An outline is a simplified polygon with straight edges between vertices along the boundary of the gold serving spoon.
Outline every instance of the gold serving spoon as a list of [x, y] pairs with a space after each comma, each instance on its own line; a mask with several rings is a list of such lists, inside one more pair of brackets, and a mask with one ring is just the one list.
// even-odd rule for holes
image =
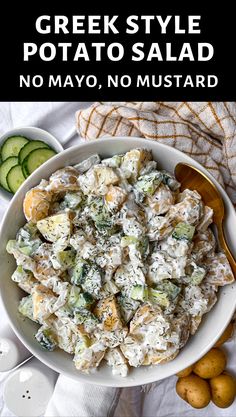
[[204, 174], [196, 168], [190, 165], [183, 163], [178, 163], [175, 168], [175, 174], [176, 178], [181, 184], [181, 190], [187, 189], [196, 190], [200, 194], [204, 203], [205, 204], [213, 209], [214, 214], [213, 216], [213, 220], [217, 228], [219, 242], [226, 255], [236, 279], [236, 262], [229, 248], [224, 235], [223, 224], [224, 217], [225, 211], [224, 203], [220, 194], [218, 190], [212, 181]]

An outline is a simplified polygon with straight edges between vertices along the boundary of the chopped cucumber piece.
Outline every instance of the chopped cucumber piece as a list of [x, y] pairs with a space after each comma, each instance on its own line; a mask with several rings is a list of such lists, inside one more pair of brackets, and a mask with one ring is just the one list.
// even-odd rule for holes
[[49, 351], [53, 351], [57, 345], [56, 335], [55, 334], [52, 329], [48, 328], [40, 328], [36, 334], [35, 333], [35, 337], [36, 339], [43, 348]]
[[[22, 265], [18, 265], [15, 271], [12, 276], [13, 276], [15, 272], [19, 274], [23, 274], [25, 272]], [[14, 279], [13, 280], [14, 282]]]
[[181, 290], [182, 289], [169, 280], [164, 280], [155, 286], [155, 290], [156, 289], [163, 292], [167, 294], [169, 299], [172, 300], [173, 300], [177, 297]]
[[90, 210], [90, 215], [92, 219], [95, 223], [96, 228], [100, 230], [104, 229], [109, 228], [112, 226], [112, 220], [110, 214], [104, 204], [104, 202], [102, 198], [97, 198], [92, 200], [93, 201], [89, 204]]
[[21, 252], [25, 255], [30, 256], [32, 252], [32, 247], [28, 246], [22, 246], [24, 247], [19, 247], [20, 252]]
[[120, 295], [118, 295], [117, 299], [120, 309], [122, 318], [123, 318], [126, 323], [129, 322], [134, 315], [136, 311], [140, 305], [140, 302], [124, 295], [122, 294]]
[[172, 237], [179, 240], [187, 240], [191, 241], [194, 235], [195, 231], [195, 227], [189, 224], [182, 222], [181, 222], [177, 224], [173, 232]]
[[7, 176], [11, 168], [17, 165], [18, 165], [18, 158], [16, 157], [8, 157], [0, 166], [0, 185], [6, 190], [10, 192], [11, 192], [11, 190], [8, 185], [7, 180]]
[[79, 259], [76, 264], [75, 269], [74, 267], [73, 273], [71, 279], [71, 283], [75, 285], [80, 285], [84, 283], [87, 275], [90, 269], [90, 264], [84, 260], [83, 259]]
[[7, 138], [3, 144], [1, 150], [1, 155], [2, 161], [4, 161], [8, 158], [12, 156], [18, 157], [18, 155], [23, 146], [26, 146], [24, 145], [30, 141], [26, 138], [22, 136], [13, 136], [8, 138]]
[[137, 246], [137, 248], [140, 252], [143, 257], [146, 257], [149, 253], [149, 238], [147, 236], [143, 236], [145, 237], [140, 238], [139, 242]]
[[94, 300], [92, 296], [87, 292], [85, 292], [81, 293], [80, 288], [76, 286], [72, 286], [70, 292], [68, 299], [68, 305], [72, 308], [88, 308], [93, 304]]
[[18, 157], [19, 161], [19, 164], [22, 164], [24, 160], [29, 154], [31, 152], [34, 150], [42, 148], [49, 148], [48, 144], [44, 143], [46, 142], [36, 140], [32, 140], [24, 145], [21, 149]]
[[37, 250], [42, 243], [42, 241], [38, 232], [36, 225], [31, 222], [27, 223], [23, 226], [23, 227], [19, 229], [16, 236], [18, 247], [19, 245], [19, 250], [20, 250], [27, 255], [30, 255]]
[[151, 288], [149, 288], [149, 297], [151, 301], [163, 307], [167, 307], [171, 304], [170, 303], [167, 293], [166, 293], [162, 291]]
[[68, 295], [68, 300], [67, 300], [69, 308], [70, 307], [74, 307], [76, 304], [78, 300], [81, 290], [79, 287], [73, 285], [70, 290], [70, 291]]
[[27, 175], [28, 176], [29, 175], [42, 165], [42, 164], [55, 155], [57, 153], [53, 150], [48, 148], [43, 148], [41, 149], [36, 149], [29, 153], [29, 154], [24, 160], [22, 166], [23, 164], [23, 170]]
[[78, 208], [81, 203], [82, 203], [83, 199], [82, 193], [80, 192], [67, 192], [64, 199], [66, 206], [67, 207], [73, 210], [74, 209]]
[[75, 354], [76, 356], [82, 354], [86, 349], [90, 347], [92, 343], [90, 337], [84, 334], [83, 335], [81, 334], [78, 341], [77, 342], [75, 348]]
[[35, 321], [33, 315], [33, 304], [32, 295], [28, 295], [28, 296], [22, 298], [19, 304], [18, 310], [23, 316], [28, 318], [33, 321]]
[[180, 183], [176, 180], [174, 176], [173, 176], [168, 172], [163, 170], [162, 172], [161, 170], [162, 176], [162, 183], [166, 185], [170, 188], [171, 191], [177, 191], [180, 187]]
[[39, 239], [39, 235], [38, 230], [36, 224], [30, 221], [29, 222], [25, 224], [22, 228], [20, 228], [17, 234], [17, 240], [24, 241], [31, 241], [37, 239]]
[[84, 281], [81, 285], [83, 289], [84, 292], [89, 293], [95, 298], [99, 298], [99, 293], [102, 287], [103, 277], [103, 271], [95, 264], [93, 264], [89, 270], [89, 271]]
[[126, 247], [130, 245], [135, 245], [137, 250], [138, 251], [139, 251], [141, 255], [145, 257], [149, 252], [149, 241], [148, 237], [144, 237], [138, 238], [134, 236], [123, 236], [121, 239], [121, 247]]
[[13, 253], [17, 246], [17, 244], [16, 240], [11, 239], [11, 240], [8, 241], [6, 246], [6, 250], [9, 254], [13, 254]]
[[137, 182], [135, 185], [136, 190], [141, 193], [143, 193], [146, 195], [153, 195], [157, 188], [160, 184], [162, 180], [162, 175], [160, 172], [156, 171], [157, 172], [152, 172], [150, 173], [139, 177]]
[[34, 279], [33, 275], [31, 271], [25, 270], [23, 269], [22, 265], [19, 265], [14, 272], [11, 277], [12, 281], [17, 282], [15, 283], [21, 284], [28, 281], [32, 282]]
[[132, 289], [130, 295], [132, 299], [137, 300], [143, 301], [147, 299], [148, 295], [148, 290], [146, 286], [142, 285], [134, 285]]
[[121, 239], [121, 247], [123, 248], [128, 246], [132, 244], [137, 244], [139, 239], [134, 236], [123, 236]]
[[65, 250], [57, 253], [57, 260], [62, 268], [66, 268], [67, 269], [73, 266], [75, 259], [75, 252], [72, 250]]
[[87, 292], [83, 292], [85, 293], [81, 293], [78, 298], [74, 307], [79, 308], [90, 308], [94, 302], [94, 300], [92, 296]]
[[204, 278], [206, 274], [206, 270], [202, 267], [198, 266], [196, 266], [193, 271], [191, 276], [190, 279], [191, 284], [196, 285], [202, 284], [201, 283]]
[[16, 165], [11, 168], [8, 174], [6, 179], [7, 179], [8, 186], [10, 189], [12, 193], [16, 193], [16, 192], [25, 180], [25, 178], [24, 176], [20, 165]]
[[74, 316], [75, 323], [78, 325], [80, 324], [84, 324], [90, 327], [99, 323], [99, 320], [93, 313], [86, 309], [82, 308], [75, 311]]
[[93, 154], [95, 155], [91, 155], [90, 157], [83, 161], [75, 165], [74, 168], [81, 174], [85, 173], [87, 171], [93, 166], [100, 163], [100, 158], [98, 154]]
[[116, 168], [120, 167], [121, 163], [122, 163], [123, 157], [125, 155], [114, 155], [113, 157], [105, 159], [102, 160], [102, 164], [112, 168]]

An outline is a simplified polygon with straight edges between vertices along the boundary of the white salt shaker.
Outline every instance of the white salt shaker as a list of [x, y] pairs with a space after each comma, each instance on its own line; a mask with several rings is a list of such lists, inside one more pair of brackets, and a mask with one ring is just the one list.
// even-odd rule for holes
[[53, 393], [58, 374], [43, 364], [35, 358], [34, 358], [10, 374], [5, 384], [3, 395], [5, 403], [9, 410], [18, 417], [38, 417], [44, 415], [48, 403]]
[[0, 372], [5, 372], [13, 369], [21, 364], [32, 356], [32, 355], [20, 341], [14, 333], [9, 326], [5, 326], [0, 332]]

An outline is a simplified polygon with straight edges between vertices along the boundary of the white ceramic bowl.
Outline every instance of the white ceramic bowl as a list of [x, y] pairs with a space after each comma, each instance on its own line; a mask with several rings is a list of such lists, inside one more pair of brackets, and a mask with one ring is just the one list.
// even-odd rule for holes
[[[61, 144], [53, 135], [46, 131], [40, 128], [36, 127], [18, 127], [20, 128], [15, 128], [8, 131], [4, 133], [5, 134], [0, 137], [0, 148], [5, 140], [9, 137], [18, 135], [27, 137], [28, 138], [34, 140], [38, 140], [42, 141], [46, 143], [58, 153], [62, 151], [63, 149], [62, 145]], [[12, 199], [13, 195], [5, 190], [1, 187], [0, 188], [0, 197], [7, 201], [9, 201]]]
[[23, 294], [10, 278], [15, 268], [15, 262], [12, 256], [6, 254], [5, 248], [8, 240], [14, 238], [19, 227], [23, 225], [25, 221], [22, 209], [22, 204], [26, 191], [38, 184], [41, 178], [47, 178], [56, 170], [67, 165], [72, 165], [83, 160], [92, 154], [97, 153], [104, 157], [108, 157], [114, 154], [123, 153], [133, 148], [142, 147], [152, 149], [154, 158], [158, 162], [159, 167], [173, 172], [175, 165], [179, 162], [185, 162], [194, 165], [207, 175], [217, 186], [225, 202], [226, 210], [225, 230], [227, 239], [232, 251], [236, 254], [236, 242], [235, 238], [236, 222], [236, 213], [223, 188], [219, 186], [212, 176], [200, 165], [184, 154], [172, 148], [156, 142], [137, 138], [108, 138], [78, 145], [68, 149], [48, 161], [28, 178], [13, 198], [3, 221], [0, 237], [0, 257], [1, 273], [0, 286], [3, 303], [14, 331], [25, 345], [36, 357], [59, 373], [63, 373], [72, 378], [86, 382], [101, 385], [123, 387], [139, 385], [159, 380], [174, 374], [195, 362], [212, 347], [221, 334], [232, 317], [236, 304], [236, 284], [224, 287], [219, 293], [218, 301], [210, 313], [205, 316], [202, 323], [197, 332], [188, 342], [177, 357], [172, 361], [168, 363], [151, 367], [142, 367], [131, 370], [127, 378], [113, 376], [110, 368], [104, 365], [95, 373], [90, 375], [83, 375], [74, 367], [72, 356], [58, 349], [53, 352], [44, 352], [33, 338], [38, 326], [32, 322], [23, 319], [17, 312], [18, 303]]

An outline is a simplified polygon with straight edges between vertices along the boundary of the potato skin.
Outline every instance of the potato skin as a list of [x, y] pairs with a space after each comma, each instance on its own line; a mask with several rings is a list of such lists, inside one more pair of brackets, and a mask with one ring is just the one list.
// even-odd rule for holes
[[211, 395], [210, 388], [208, 382], [193, 374], [186, 377], [179, 378], [176, 385], [176, 391], [179, 396], [193, 407], [199, 409], [206, 407], [209, 403], [211, 399]]
[[26, 219], [35, 223], [40, 220], [48, 216], [50, 205], [52, 199], [52, 195], [47, 191], [36, 187], [27, 192], [23, 203], [23, 208]]
[[190, 375], [192, 373], [193, 369], [193, 366], [194, 365], [190, 366], [177, 373], [176, 376], [178, 376], [180, 378], [186, 377]]
[[221, 374], [225, 368], [226, 366], [226, 356], [223, 351], [217, 348], [213, 348], [198, 361], [195, 364], [193, 368], [193, 372], [200, 377], [204, 379], [208, 379], [213, 378]]
[[214, 346], [214, 347], [218, 347], [225, 343], [232, 335], [234, 330], [234, 326], [232, 322], [230, 322], [228, 326], [226, 328], [223, 333], [218, 340]]
[[236, 381], [234, 377], [229, 374], [225, 373], [222, 373], [222, 374], [214, 378], [210, 379], [210, 384], [212, 396], [212, 400], [217, 407], [222, 408], [226, 408], [230, 406], [233, 402], [235, 398], [236, 394]]

